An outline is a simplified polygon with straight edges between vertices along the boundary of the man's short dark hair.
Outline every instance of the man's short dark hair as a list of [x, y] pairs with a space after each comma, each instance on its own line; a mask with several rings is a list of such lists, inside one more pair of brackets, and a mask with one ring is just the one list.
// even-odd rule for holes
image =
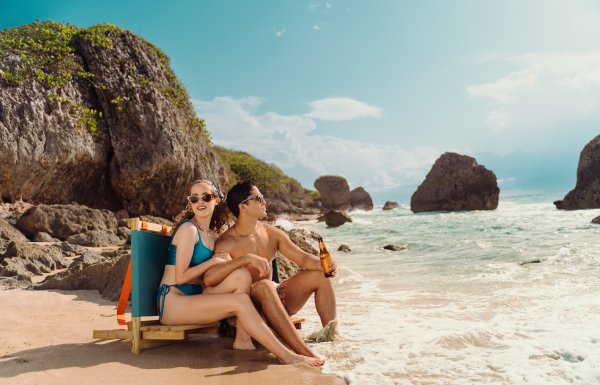
[[233, 215], [237, 218], [239, 215], [239, 204], [251, 195], [251, 191], [252, 187], [256, 186], [254, 182], [250, 180], [243, 180], [235, 184], [229, 191], [227, 195], [226, 202], [229, 209]]

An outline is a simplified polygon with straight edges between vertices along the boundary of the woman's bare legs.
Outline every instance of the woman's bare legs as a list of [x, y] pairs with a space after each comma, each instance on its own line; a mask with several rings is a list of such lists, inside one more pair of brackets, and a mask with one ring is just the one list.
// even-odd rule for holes
[[[206, 294], [220, 294], [225, 293], [250, 294], [250, 287], [252, 280], [250, 273], [245, 268], [241, 268], [234, 271], [224, 280], [217, 286], [205, 288], [203, 292]], [[233, 349], [242, 350], [255, 350], [256, 348], [252, 342], [251, 337], [241, 324], [237, 323], [235, 339], [233, 345]]]
[[172, 287], [166, 298], [161, 322], [168, 325], [187, 324], [204, 324], [209, 323], [232, 316], [238, 316], [238, 321], [252, 337], [267, 349], [278, 357], [281, 362], [285, 364], [304, 362], [312, 366], [320, 366], [325, 362], [317, 358], [298, 355], [283, 345], [276, 337], [257, 312], [249, 296], [245, 294], [205, 294], [186, 296]]

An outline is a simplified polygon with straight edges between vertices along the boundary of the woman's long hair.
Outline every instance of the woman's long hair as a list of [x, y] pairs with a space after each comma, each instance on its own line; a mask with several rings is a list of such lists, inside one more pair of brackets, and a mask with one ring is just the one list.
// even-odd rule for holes
[[[209, 229], [216, 231], [219, 235], [224, 231], [224, 227], [229, 224], [229, 217], [228, 210], [224, 201], [224, 195], [216, 185], [211, 181], [203, 179], [193, 181], [190, 186], [189, 191], [195, 185], [201, 183], [208, 184], [217, 198], [219, 199], [219, 203], [215, 207], [209, 225]], [[194, 214], [191, 203], [188, 201], [186, 206], [174, 219], [175, 223], [171, 235], [174, 235], [178, 228], [187, 220], [191, 220], [194, 216]]]

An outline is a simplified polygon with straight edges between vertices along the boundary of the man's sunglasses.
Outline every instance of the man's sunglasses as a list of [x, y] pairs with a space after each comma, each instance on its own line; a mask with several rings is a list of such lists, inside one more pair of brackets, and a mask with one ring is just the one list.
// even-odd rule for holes
[[266, 203], [266, 201], [263, 195], [254, 195], [256, 196], [251, 196], [248, 198], [240, 202], [240, 204], [243, 203], [247, 202], [251, 200], [256, 200], [260, 202], [261, 203]]
[[194, 204], [200, 201], [200, 199], [207, 203], [216, 198], [215, 194], [209, 193], [205, 193], [201, 195], [191, 195], [187, 197], [188, 201], [193, 204]]

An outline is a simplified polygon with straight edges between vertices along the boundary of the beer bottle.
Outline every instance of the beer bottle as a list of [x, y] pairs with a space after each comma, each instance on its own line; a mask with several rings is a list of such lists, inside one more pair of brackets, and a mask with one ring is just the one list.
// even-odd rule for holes
[[320, 250], [319, 254], [320, 260], [325, 277], [329, 277], [328, 278], [333, 276], [333, 274], [331, 270], [331, 266], [333, 263], [332, 257], [331, 256], [327, 249], [323, 240], [320, 236], [319, 238], [319, 246]]

